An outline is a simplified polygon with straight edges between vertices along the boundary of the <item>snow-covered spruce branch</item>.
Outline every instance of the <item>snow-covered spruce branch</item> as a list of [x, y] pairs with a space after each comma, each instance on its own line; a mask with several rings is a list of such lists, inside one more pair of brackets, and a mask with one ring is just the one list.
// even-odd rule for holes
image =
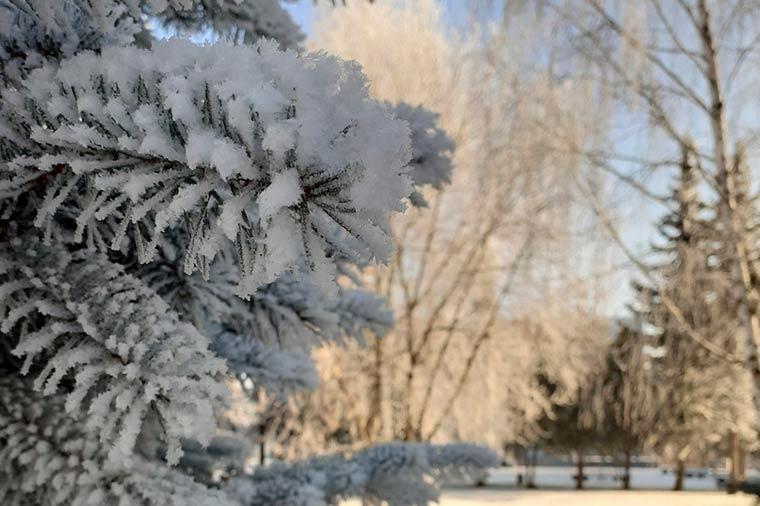
[[18, 89], [4, 90], [0, 128], [4, 161], [0, 167], [0, 198], [9, 199], [45, 187], [35, 224], [50, 229], [62, 208], [76, 219], [75, 239], [82, 239], [86, 230], [92, 243], [120, 248], [127, 236], [133, 241], [143, 262], [152, 259], [161, 236], [185, 217], [190, 238], [185, 257], [185, 272], [205, 271], [226, 240], [236, 243], [242, 277], [237, 292], [247, 296], [285, 271], [305, 265], [322, 287], [333, 287], [334, 263], [325, 258], [325, 246], [339, 226], [345, 240], [328, 244], [331, 250], [351, 258], [387, 258], [391, 249], [386, 234], [388, 213], [402, 208], [401, 200], [412, 191], [405, 167], [410, 153], [407, 125], [391, 117], [386, 107], [367, 98], [366, 84], [358, 66], [321, 54], [303, 57], [278, 51], [270, 42], [253, 47], [199, 46], [177, 40], [155, 45], [151, 51], [129, 48], [107, 48], [99, 55], [87, 53], [34, 70]]
[[331, 298], [325, 297], [324, 293], [307, 280], [289, 276], [282, 277], [258, 291], [251, 299], [250, 319], [245, 323], [252, 335], [259, 340], [270, 343], [278, 343], [285, 347], [310, 351], [312, 347], [327, 342], [341, 341], [345, 339], [362, 340], [365, 330], [379, 336], [384, 335], [393, 323], [393, 314], [387, 307], [384, 299], [364, 290], [355, 288], [339, 288], [337, 295]]
[[[239, 467], [247, 452], [233, 438], [217, 437], [206, 450], [187, 438], [207, 443], [214, 432], [214, 407], [224, 388], [219, 381], [226, 369], [254, 380], [254, 386], [277, 392], [312, 386], [316, 375], [307, 353], [316, 343], [384, 331], [393, 321], [381, 300], [361, 291], [359, 278], [346, 273], [388, 256], [387, 217], [403, 206], [414, 185], [437, 185], [449, 176], [442, 157], [451, 149], [427, 112], [398, 109], [396, 119], [387, 105], [370, 100], [359, 66], [322, 54], [302, 56], [277, 50], [274, 41], [251, 47], [199, 47], [178, 40], [150, 45], [145, 16], [180, 29], [210, 29], [234, 43], [274, 36], [282, 46], [295, 46], [302, 37], [276, 0], [0, 0], [0, 68], [3, 86], [0, 111], [0, 366], [12, 372], [0, 382], [0, 502], [13, 504], [119, 504], [125, 506], [228, 505], [225, 498], [148, 459], [163, 455], [171, 462], [192, 468]], [[435, 497], [434, 480], [446, 476], [431, 463], [449, 460], [422, 447], [388, 445], [346, 457], [333, 456], [281, 468], [281, 478], [262, 470], [252, 479], [235, 479], [250, 488], [241, 498], [261, 504], [319, 504], [349, 496], [386, 499], [394, 504], [422, 504]]]
[[[236, 328], [249, 322], [248, 312], [248, 303], [235, 294], [235, 288], [238, 278], [234, 268], [225, 261], [215, 262], [210, 268], [208, 279], [204, 279], [199, 273], [188, 275], [183, 272], [181, 257], [182, 242], [178, 240], [169, 240], [160, 245], [156, 259], [144, 265], [133, 265], [135, 276], [139, 278], [164, 299], [171, 308], [179, 314], [183, 320], [191, 322], [208, 336], [213, 335], [208, 326], [237, 323]], [[175, 236], [170, 239], [179, 239]]]
[[244, 336], [231, 332], [222, 332], [213, 339], [212, 349], [220, 356], [226, 358], [230, 371], [239, 375], [243, 374], [252, 381], [255, 388], [261, 388], [281, 398], [296, 390], [315, 388], [319, 379], [311, 357], [306, 352], [299, 350], [284, 350], [275, 344], [267, 344], [257, 339]]
[[223, 494], [196, 483], [189, 477], [159, 464], [154, 464], [135, 455], [130, 462], [123, 460], [115, 462], [107, 457], [107, 447], [100, 442], [97, 434], [87, 431], [80, 422], [66, 415], [64, 406], [67, 402], [59, 395], [42, 396], [25, 381], [17, 378], [2, 378], [0, 382], [0, 492], [0, 503], [7, 506], [41, 505], [56, 506], [100, 506], [105, 505], [138, 506], [237, 506]]
[[229, 486], [231, 496], [235, 497], [245, 506], [260, 506], [272, 504], [283, 506], [312, 506], [332, 504], [338, 499], [354, 497], [369, 499], [384, 499], [395, 506], [425, 504], [437, 497], [435, 486], [423, 480], [427, 466], [424, 453], [418, 445], [389, 444], [376, 446], [359, 452], [351, 458], [339, 454], [317, 457], [291, 464], [280, 464], [256, 471], [253, 476], [232, 480]]
[[361, 289], [352, 289], [344, 288], [339, 291], [338, 297], [331, 301], [328, 309], [338, 314], [338, 324], [341, 336], [362, 342], [366, 331], [377, 337], [383, 337], [395, 323], [393, 312], [388, 307], [385, 299], [371, 292]]
[[19, 81], [26, 76], [29, 70], [40, 66], [47, 61], [54, 61], [69, 57], [84, 50], [98, 50], [108, 46], [130, 44], [140, 30], [139, 11], [130, 11], [126, 3], [109, 0], [82, 1], [76, 2], [56, 0], [0, 0], [0, 82], [6, 84]]
[[286, 48], [296, 48], [305, 36], [280, 4], [279, 0], [195, 0], [191, 2], [175, 2], [161, 13], [159, 18], [170, 27], [195, 33], [210, 29], [228, 41], [250, 43], [262, 38], [273, 39]]
[[210, 485], [217, 485], [230, 474], [235, 475], [239, 474], [246, 466], [250, 457], [253, 453], [253, 441], [245, 435], [237, 432], [221, 430], [216, 434], [205, 448], [194, 441], [188, 440], [183, 443], [183, 455], [178, 465], [179, 469], [192, 476], [196, 481]]
[[297, 349], [307, 352], [322, 342], [335, 340], [339, 337], [338, 315], [329, 309], [323, 293], [312, 283], [305, 279], [286, 274], [261, 289], [251, 298], [248, 317], [245, 326], [252, 338], [265, 343], [279, 346], [288, 349]]
[[[415, 107], [403, 102], [394, 105], [387, 103], [397, 118], [406, 122], [409, 126], [411, 134], [412, 157], [409, 163], [409, 174], [417, 188], [427, 184], [436, 190], [451, 182], [452, 163], [451, 156], [455, 146], [452, 140], [443, 129], [438, 126], [438, 115], [422, 106]], [[419, 207], [424, 207], [426, 203], [420, 191], [415, 191], [410, 197], [413, 204]]]
[[230, 493], [246, 506], [254, 506], [274, 504], [281, 506], [314, 506], [324, 504], [333, 504], [338, 500], [355, 497], [372, 501], [385, 502], [393, 506], [425, 506], [439, 497], [438, 486], [452, 477], [464, 478], [481, 476], [486, 470], [499, 464], [499, 458], [487, 448], [466, 444], [444, 445], [439, 446], [422, 443], [388, 443], [372, 446], [347, 457], [340, 454], [317, 457], [291, 464], [280, 464], [256, 471], [252, 476], [232, 480], [229, 486]]
[[[277, 399], [284, 400], [291, 394], [303, 390], [312, 390], [318, 385], [318, 375], [309, 351], [321, 342], [337, 339], [339, 333], [338, 316], [326, 310], [326, 298], [306, 280], [287, 274], [256, 291], [247, 302], [234, 295], [235, 281], [223, 262], [214, 263], [209, 280], [204, 280], [196, 273], [192, 275], [183, 274], [167, 251], [161, 248], [161, 261], [154, 261], [138, 268], [138, 277], [159, 294], [186, 321], [194, 322], [211, 340], [210, 350], [227, 362], [229, 373], [245, 383], [252, 381], [252, 392], [263, 390]], [[332, 304], [342, 301], [341, 293]]]
[[275, 39], [284, 47], [296, 47], [304, 36], [277, 0], [95, 0], [79, 1], [49, 0], [0, 0], [0, 79], [16, 81], [25, 76], [29, 70], [40, 66], [47, 61], [57, 61], [87, 50], [98, 50], [111, 46], [127, 46], [144, 36], [141, 15], [153, 16], [170, 27], [190, 31], [213, 30], [218, 35], [232, 41], [253, 42], [261, 38]]
[[25, 360], [21, 372], [34, 372], [34, 388], [50, 396], [67, 384], [66, 411], [75, 414], [87, 412], [84, 423], [89, 431], [97, 432], [103, 442], [113, 444], [110, 453], [115, 461], [130, 455], [148, 410], [154, 410], [160, 418], [168, 445], [167, 460], [175, 463], [181, 454], [180, 438], [195, 438], [204, 443], [214, 434], [215, 424], [213, 409], [225, 389], [219, 378], [226, 370], [225, 362], [208, 351], [208, 340], [192, 325], [182, 322], [163, 300], [136, 278], [124, 273], [122, 267], [97, 254], [90, 254], [85, 250], [72, 253], [62, 246], [46, 246], [32, 238], [14, 240], [13, 248], [7, 245], [0, 256], [0, 331], [3, 339], [18, 339], [12, 352]]
[[335, 299], [329, 300], [303, 280], [298, 281], [287, 275], [257, 292], [250, 302], [250, 312], [233, 331], [212, 325], [212, 349], [220, 356], [225, 358], [232, 372], [248, 376], [256, 387], [281, 397], [298, 389], [314, 389], [317, 384], [317, 374], [309, 353], [313, 347], [321, 343], [334, 341], [341, 342], [345, 339], [361, 341], [367, 331], [378, 337], [384, 335], [393, 323], [393, 315], [386, 307], [384, 299], [359, 289], [341, 289]]
[[314, 346], [327, 342], [342, 342], [346, 340], [362, 340], [367, 332], [382, 337], [393, 324], [394, 319], [383, 298], [358, 288], [340, 288], [336, 297], [328, 298], [307, 279], [286, 274], [255, 292], [247, 302], [234, 295], [234, 280], [222, 261], [215, 264], [207, 281], [196, 274], [186, 275], [177, 269], [176, 258], [171, 255], [173, 248], [161, 248], [161, 259], [138, 268], [138, 276], [187, 321], [194, 322], [211, 339], [213, 351], [227, 360], [232, 373], [247, 375], [256, 385], [278, 396], [301, 389], [316, 387], [316, 372], [308, 354]]
[[466, 443], [453, 443], [442, 445], [434, 445], [427, 447], [428, 461], [433, 470], [436, 481], [445, 483], [451, 482], [474, 481], [480, 479], [485, 471], [490, 468], [498, 467], [502, 461], [494, 452], [483, 446]]

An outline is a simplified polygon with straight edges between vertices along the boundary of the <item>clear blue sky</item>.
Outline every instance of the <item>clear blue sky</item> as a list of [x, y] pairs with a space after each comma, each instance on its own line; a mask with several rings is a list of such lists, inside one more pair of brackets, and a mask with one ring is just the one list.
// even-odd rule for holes
[[309, 34], [311, 32], [314, 10], [313, 0], [300, 0], [296, 3], [283, 3], [284, 7], [291, 15], [295, 22], [301, 26], [305, 33]]
[[[283, 3], [284, 8], [289, 12], [294, 20], [302, 29], [307, 35], [311, 33], [313, 25], [314, 16], [316, 11], [313, 0], [299, 0], [294, 3], [287, 2]], [[464, 0], [438, 0], [440, 4], [444, 7], [445, 17], [454, 25], [457, 19], [462, 19], [461, 14], [466, 4]]]

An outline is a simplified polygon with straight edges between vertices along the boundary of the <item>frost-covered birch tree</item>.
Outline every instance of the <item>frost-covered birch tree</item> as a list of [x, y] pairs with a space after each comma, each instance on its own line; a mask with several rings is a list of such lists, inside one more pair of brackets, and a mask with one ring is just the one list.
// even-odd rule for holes
[[[672, 3], [658, 0], [634, 3], [609, 0], [559, 1], [545, 2], [545, 11], [565, 33], [567, 46], [572, 48], [569, 65], [582, 67], [598, 84], [598, 100], [611, 100], [616, 108], [615, 117], [626, 117], [624, 130], [634, 124], [641, 125], [649, 138], [644, 143], [630, 142], [649, 154], [644, 157], [615, 141], [616, 122], [608, 123], [610, 135], [604, 135], [594, 149], [575, 149], [592, 167], [610, 174], [642, 195], [648, 203], [663, 205], [661, 183], [677, 169], [684, 151], [689, 152], [702, 179], [703, 190], [716, 210], [720, 241], [725, 245], [720, 260], [726, 282], [734, 287], [739, 304], [734, 306], [732, 320], [741, 324], [736, 330], [743, 341], [746, 366], [755, 376], [755, 391], [760, 383], [757, 349], [760, 337], [755, 249], [741, 201], [740, 176], [733, 160], [756, 142], [757, 125], [754, 117], [745, 114], [747, 102], [756, 101], [757, 73], [751, 62], [756, 60], [758, 52], [756, 21], [759, 13], [757, 3], [743, 0], [721, 1], [699, 0]], [[678, 305], [666, 303], [695, 346], [699, 347], [711, 340], [678, 316]]]
[[[317, 393], [327, 405], [338, 402], [353, 409], [359, 429], [351, 437], [420, 439], [473, 438], [498, 444], [535, 433], [535, 423], [549, 402], [533, 378], [545, 357], [552, 375], [563, 375], [572, 384], [572, 372], [561, 366], [575, 361], [562, 340], [570, 334], [557, 326], [562, 317], [579, 316], [589, 292], [582, 280], [588, 267], [571, 264], [584, 246], [599, 244], [593, 235], [573, 234], [585, 226], [585, 216], [572, 197], [575, 160], [554, 149], [556, 131], [582, 138], [591, 119], [575, 114], [575, 105], [585, 97], [582, 83], [569, 80], [559, 84], [548, 79], [532, 55], [546, 42], [520, 22], [493, 30], [485, 23], [476, 25], [470, 35], [447, 30], [435, 1], [368, 5], [357, 2], [330, 12], [316, 27], [315, 45], [360, 62], [372, 80], [372, 93], [382, 99], [420, 104], [439, 114], [439, 123], [453, 142], [451, 186], [421, 192], [429, 205], [392, 220], [391, 233], [397, 248], [392, 262], [385, 268], [369, 270], [365, 279], [387, 297], [398, 321], [387, 337], [373, 343], [374, 356], [344, 357], [321, 355], [327, 380]], [[553, 129], [546, 129], [543, 121], [555, 121]], [[592, 267], [604, 269], [604, 259]]]
[[[308, 353], [317, 343], [352, 338], [362, 327], [388, 322], [381, 304], [350, 282], [349, 272], [391, 256], [388, 216], [403, 209], [418, 184], [435, 183], [409, 163], [413, 150], [408, 123], [367, 95], [367, 82], [357, 65], [323, 53], [306, 53], [297, 48], [302, 36], [277, 0], [1, 0], [0, 5], [0, 443], [0, 503], [12, 505], [272, 505], [326, 504], [340, 497], [357, 496], [400, 504], [421, 504], [437, 496], [431, 478], [474, 472], [494, 463], [493, 454], [481, 448], [391, 445], [248, 472], [237, 462], [226, 486], [204, 484], [190, 477], [216, 455], [228, 456], [242, 447], [219, 436], [217, 422], [236, 413], [225, 406], [229, 381], [274, 394], [314, 385], [315, 375]], [[212, 29], [219, 42], [200, 47], [182, 38], [158, 42], [146, 28], [146, 19], [185, 34]]]

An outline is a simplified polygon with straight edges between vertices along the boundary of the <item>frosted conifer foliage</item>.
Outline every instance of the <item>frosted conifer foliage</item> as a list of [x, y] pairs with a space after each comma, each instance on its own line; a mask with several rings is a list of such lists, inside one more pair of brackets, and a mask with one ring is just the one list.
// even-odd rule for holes
[[264, 389], [281, 397], [285, 397], [291, 391], [302, 389], [313, 389], [317, 383], [317, 372], [309, 355], [301, 351], [295, 350], [288, 351], [275, 346], [267, 346], [260, 340], [230, 332], [222, 332], [214, 339], [212, 347], [220, 356], [226, 357], [230, 368], [235, 373], [242, 374], [251, 379], [255, 387]]
[[[0, 169], [0, 196], [8, 199], [22, 194], [44, 177], [52, 179], [34, 224], [51, 229], [56, 214], [87, 187], [92, 192], [86, 202], [74, 202], [78, 240], [87, 232], [95, 243], [120, 248], [129, 235], [142, 261], [151, 261], [162, 234], [188, 219], [191, 236], [185, 258], [185, 271], [204, 270], [227, 240], [235, 242], [242, 276], [239, 293], [246, 296], [287, 270], [305, 265], [325, 287], [334, 276], [334, 264], [325, 259], [323, 239], [336, 223], [353, 239], [343, 244], [329, 244], [331, 250], [385, 259], [390, 250], [385, 231], [388, 210], [400, 210], [400, 200], [411, 191], [403, 168], [409, 156], [407, 125], [392, 118], [384, 107], [367, 99], [364, 79], [356, 66], [325, 55], [304, 57], [277, 51], [271, 43], [251, 47], [200, 47], [179, 40], [157, 45], [152, 51], [130, 48], [108, 48], [99, 55], [88, 53], [33, 71], [20, 90], [5, 89], [2, 131], [6, 150], [14, 154]], [[111, 225], [105, 232], [99, 223]]]
[[361, 497], [370, 502], [383, 502], [396, 506], [422, 506], [439, 499], [438, 486], [444, 477], [477, 478], [484, 469], [498, 465], [498, 460], [491, 450], [475, 445], [464, 444], [436, 446], [424, 443], [386, 443], [359, 450], [352, 455], [333, 454], [315, 457], [288, 465], [283, 465], [257, 471], [252, 477], [234, 480], [230, 487], [231, 493], [247, 506], [261, 506], [271, 504], [279, 504], [285, 506], [315, 506], [335, 503], [342, 499]]
[[[191, 325], [180, 320], [157, 295], [117, 265], [98, 255], [89, 255], [82, 251], [72, 254], [60, 247], [47, 247], [33, 240], [18, 240], [15, 248], [3, 252], [0, 261], [0, 338], [9, 340], [14, 333], [20, 336], [12, 354], [24, 359], [21, 374], [33, 373], [35, 388], [48, 395], [56, 393], [72, 372], [74, 387], [66, 397], [65, 410], [75, 415], [87, 411], [86, 424], [89, 430], [97, 432], [104, 443], [112, 443], [111, 456], [116, 460], [129, 456], [149, 408], [155, 409], [163, 423], [169, 442], [167, 460], [175, 463], [181, 454], [180, 437], [191, 437], [207, 442], [215, 430], [213, 407], [224, 392], [217, 378], [227, 370], [224, 361], [208, 351], [208, 340]], [[44, 323], [37, 324], [41, 315]]]
[[423, 186], [429, 186], [434, 189], [440, 189], [450, 182], [452, 169], [451, 153], [454, 149], [454, 143], [444, 130], [437, 126], [438, 115], [422, 106], [414, 107], [402, 101], [395, 105], [385, 102], [392, 109], [396, 117], [406, 122], [410, 129], [411, 137], [412, 157], [409, 163], [409, 174], [415, 186], [415, 190], [409, 197], [411, 204], [417, 207], [427, 207], [427, 202], [419, 189]]
[[0, 503], [9, 506], [36, 505], [53, 505], [100, 506], [104, 505], [143, 506], [181, 505], [186, 506], [235, 506], [234, 502], [218, 491], [210, 490], [178, 472], [137, 457], [130, 465], [106, 458], [106, 449], [94, 434], [86, 431], [80, 422], [64, 414], [64, 399], [59, 396], [44, 398], [21, 379], [1, 378], [0, 383]]
[[411, 134], [412, 156], [410, 163], [410, 174], [416, 186], [429, 185], [434, 188], [439, 189], [450, 182], [452, 167], [450, 155], [454, 148], [454, 143], [444, 130], [437, 126], [437, 114], [421, 106], [414, 107], [401, 101], [392, 108], [396, 117], [408, 123]]
[[[295, 48], [304, 37], [300, 30], [277, 0], [201, 0], [193, 2], [176, 1], [161, 13], [161, 20], [169, 26], [189, 31], [198, 31], [211, 28], [217, 34], [228, 40], [250, 43], [262, 38], [276, 39], [284, 48]], [[193, 4], [188, 8], [187, 3]]]
[[[413, 156], [413, 141], [432, 154], [447, 150], [430, 116], [414, 122], [369, 97], [360, 66], [325, 54], [300, 54], [278, 48], [295, 46], [302, 37], [277, 0], [0, 0], [0, 503], [15, 506], [200, 506], [320, 504], [347, 496], [382, 498], [394, 504], [423, 504], [435, 496], [433, 482], [439, 476], [427, 445], [395, 445], [244, 474], [249, 445], [236, 445], [243, 433], [224, 436], [226, 390], [240, 378], [250, 393], [274, 393], [284, 398], [295, 390], [313, 388], [318, 377], [308, 352], [321, 343], [384, 333], [394, 322], [382, 299], [361, 290], [359, 269], [389, 256], [388, 215], [402, 210], [415, 185], [439, 184], [420, 168], [430, 160], [441, 169], [443, 158]], [[184, 40], [154, 41], [144, 22], [152, 18], [184, 31], [210, 28], [223, 43], [201, 47]], [[215, 481], [220, 469], [238, 477], [229, 488]], [[257, 427], [250, 410], [240, 410], [245, 422], [231, 427]], [[195, 477], [218, 488], [192, 481], [193, 467], [204, 467]], [[410, 126], [427, 132], [421, 137], [410, 133]], [[265, 37], [277, 39], [238, 46]]]
[[47, 61], [69, 57], [83, 50], [95, 50], [112, 45], [124, 45], [132, 42], [135, 34], [140, 31], [139, 14], [139, 10], [131, 9], [126, 5], [109, 0], [99, 0], [92, 2], [73, 2], [49, 0], [4, 0], [0, 5], [0, 77], [3, 82], [24, 78], [29, 70], [40, 66]]

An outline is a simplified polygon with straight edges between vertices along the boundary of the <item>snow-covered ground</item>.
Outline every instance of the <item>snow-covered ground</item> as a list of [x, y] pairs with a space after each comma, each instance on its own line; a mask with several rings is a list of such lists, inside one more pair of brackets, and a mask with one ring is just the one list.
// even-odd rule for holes
[[[631, 477], [631, 486], [635, 489], [669, 490], [673, 486], [674, 475], [657, 468], [648, 467], [644, 468], [632, 468]], [[575, 473], [575, 468], [571, 467], [547, 466], [537, 467], [535, 482], [541, 488], [573, 488], [574, 482], [572, 477]], [[585, 482], [586, 488], [599, 489], [614, 489], [620, 487], [619, 477], [622, 473], [622, 469], [618, 467], [587, 467], [584, 471], [588, 478]], [[691, 476], [687, 476], [684, 482], [684, 490], [701, 491], [718, 489], [717, 479], [714, 473], [705, 469], [688, 469]], [[488, 481], [489, 485], [496, 486], [515, 485], [518, 468], [510, 467], [491, 471]]]
[[[669, 490], [673, 484], [673, 475], [656, 468], [633, 468], [632, 473], [632, 485], [635, 489], [630, 491], [615, 490], [621, 483], [614, 478], [620, 474], [620, 468], [606, 467], [594, 467], [586, 469], [588, 490], [580, 491], [572, 490], [574, 467], [538, 467], [536, 475], [539, 490], [527, 490], [516, 487], [516, 468], [503, 468], [493, 471], [485, 487], [466, 486], [447, 489], [442, 496], [440, 506], [491, 506], [503, 504], [509, 506], [700, 506], [751, 506], [756, 504], [754, 497], [742, 494], [730, 495], [718, 489], [716, 477], [713, 473], [701, 470], [690, 470], [695, 475], [685, 480], [685, 492], [673, 492]], [[345, 506], [359, 506], [359, 502], [351, 501]]]
[[562, 490], [544, 491], [540, 490], [530, 491], [521, 490], [484, 488], [478, 489], [447, 491], [442, 495], [440, 506], [492, 506], [496, 505], [521, 506], [751, 506], [755, 504], [754, 498], [743, 494], [728, 495], [724, 492], [710, 491], [688, 491], [682, 492], [660, 491], [624, 491], [592, 490], [584, 491]]

